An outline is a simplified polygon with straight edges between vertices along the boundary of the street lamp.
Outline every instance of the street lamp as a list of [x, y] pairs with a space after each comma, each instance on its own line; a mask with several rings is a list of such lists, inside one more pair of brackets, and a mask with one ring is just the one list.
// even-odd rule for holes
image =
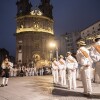
[[56, 56], [58, 62], [58, 47], [56, 45]]
[[50, 45], [51, 48], [55, 48], [56, 45], [55, 42], [51, 42]]
[[[50, 44], [50, 48], [54, 49], [52, 48], [56, 49], [56, 57], [58, 61], [58, 48], [55, 42], [51, 42]], [[53, 55], [52, 50], [50, 50], [50, 61], [52, 59]]]
[[50, 60], [52, 60], [53, 54], [52, 49], [55, 48], [55, 43], [54, 42], [50, 42], [49, 47], [50, 45], [51, 50], [50, 51]]

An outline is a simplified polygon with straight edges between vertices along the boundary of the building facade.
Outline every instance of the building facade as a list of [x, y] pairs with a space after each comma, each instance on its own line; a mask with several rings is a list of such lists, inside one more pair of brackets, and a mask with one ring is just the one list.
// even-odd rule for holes
[[77, 44], [77, 39], [81, 37], [80, 33], [78, 32], [73, 32], [71, 33], [66, 33], [62, 35], [60, 41], [61, 39], [60, 45], [61, 51], [60, 49], [61, 54], [66, 55], [66, 52], [70, 52], [69, 51], [73, 54], [75, 54], [77, 49], [77, 45], [76, 42]]
[[94, 41], [95, 36], [100, 34], [100, 21], [97, 21], [97, 22], [91, 25], [85, 29], [80, 32], [81, 34], [81, 40], [84, 40], [88, 46], [89, 45], [90, 45], [95, 42]]
[[[20, 0], [16, 2], [17, 7], [16, 24], [17, 22], [16, 33], [16, 62], [19, 63], [28, 63], [30, 61], [34, 61], [42, 59], [47, 59], [47, 61], [50, 57], [49, 56], [49, 50], [48, 43], [54, 39], [54, 35], [53, 24], [54, 23], [52, 15], [52, 8], [53, 8], [51, 4], [50, 5], [50, 0], [41, 0], [41, 4], [39, 6], [32, 10], [32, 4], [28, 1], [30, 0]], [[44, 11], [47, 7], [48, 11]]]

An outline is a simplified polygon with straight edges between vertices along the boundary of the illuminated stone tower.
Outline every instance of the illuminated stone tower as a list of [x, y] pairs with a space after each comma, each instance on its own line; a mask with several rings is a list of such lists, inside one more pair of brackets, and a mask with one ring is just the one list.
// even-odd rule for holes
[[[32, 6], [29, 0], [17, 0], [16, 4], [17, 6], [17, 10], [16, 21], [17, 25], [16, 30], [16, 62], [19, 63], [27, 63], [31, 60], [32, 61], [35, 59], [33, 58], [44, 59], [49, 59], [49, 49], [48, 44], [50, 41], [54, 39], [53, 24], [54, 23], [52, 15], [52, 8], [50, 4], [50, 0], [41, 0], [41, 6], [40, 4], [38, 9], [38, 7], [32, 10]], [[45, 10], [45, 7], [48, 9], [48, 10]], [[47, 5], [49, 6], [45, 6], [46, 5]]]

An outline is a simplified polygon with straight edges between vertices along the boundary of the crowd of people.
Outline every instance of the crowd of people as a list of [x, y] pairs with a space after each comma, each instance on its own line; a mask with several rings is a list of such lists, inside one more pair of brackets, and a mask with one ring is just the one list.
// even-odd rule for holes
[[[86, 43], [83, 41], [81, 41], [77, 43], [79, 48], [78, 49], [74, 58], [71, 53], [72, 52], [67, 52], [66, 55], [65, 59], [61, 54], [58, 61], [56, 58], [53, 59], [50, 71], [52, 70], [53, 80], [54, 84], [60, 84], [62, 86], [66, 85], [67, 82], [68, 84], [68, 88], [69, 90], [74, 89], [74, 91], [77, 87], [76, 80], [77, 78], [81, 80], [83, 85], [84, 92], [82, 93], [87, 96], [88, 96], [92, 94], [92, 89], [91, 80], [95, 81], [96, 79], [97, 78], [93, 76], [98, 75], [98, 76], [100, 80], [100, 35], [97, 35], [95, 39], [95, 43], [91, 45], [89, 51], [86, 47]], [[13, 77], [20, 76], [36, 76], [40, 75], [40, 76], [44, 75], [44, 72], [46, 72], [46, 68], [44, 68], [42, 67], [37, 69], [36, 67], [27, 67], [25, 66], [13, 67], [13, 63], [11, 63], [7, 57], [3, 60], [3, 61], [1, 65], [2, 71], [2, 82], [1, 86], [3, 87], [8, 85], [9, 76]], [[68, 78], [68, 83], [67, 81]], [[95, 75], [94, 74], [95, 71]]]
[[[94, 42], [90, 47], [90, 48], [89, 50], [86, 46], [86, 43], [83, 41], [78, 42], [77, 44], [79, 48], [78, 49], [76, 53], [76, 57], [73, 57], [71, 54], [71, 52], [67, 52], [65, 59], [61, 54], [59, 59], [57, 62], [56, 58], [53, 59], [52, 64], [53, 80], [54, 84], [60, 84], [62, 86], [66, 85], [66, 81], [67, 81], [66, 79], [68, 79], [68, 89], [70, 90], [73, 89], [75, 90], [77, 86], [76, 81], [77, 77], [78, 78], [82, 81], [84, 91], [83, 92], [84, 95], [86, 96], [90, 96], [92, 93], [92, 87], [91, 83], [92, 79], [94, 82], [96, 79], [96, 74], [99, 78], [100, 81], [100, 35], [97, 35], [95, 39], [94, 40], [95, 44]], [[66, 73], [67, 71], [67, 75]]]
[[37, 67], [27, 66], [22, 65], [14, 66], [15, 65], [11, 62], [10, 62], [8, 57], [5, 57], [1, 65], [1, 70], [0, 68], [1, 72], [2, 82], [1, 87], [8, 86], [8, 83], [9, 77], [15, 77], [20, 76], [18, 77], [29, 76], [41, 76], [49, 74], [51, 74], [51, 69], [47, 67], [35, 68]]
[[44, 71], [44, 70], [45, 69], [41, 68], [36, 69], [36, 67], [30, 67], [22, 66], [18, 66], [20, 67], [15, 67], [10, 70], [10, 75], [11, 77], [20, 76], [38, 76], [38, 75], [42, 76]]

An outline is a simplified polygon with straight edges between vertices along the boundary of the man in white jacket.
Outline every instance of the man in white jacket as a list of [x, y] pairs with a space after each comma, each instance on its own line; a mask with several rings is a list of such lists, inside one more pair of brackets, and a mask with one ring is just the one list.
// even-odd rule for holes
[[[97, 35], [95, 39], [95, 44], [92, 45], [90, 51], [90, 55], [92, 59], [95, 63], [95, 73], [98, 77], [99, 75], [99, 82], [100, 80], [100, 35]], [[95, 78], [97, 78], [96, 76]], [[96, 79], [95, 80], [96, 82]]]
[[57, 84], [59, 80], [58, 79], [58, 67], [59, 65], [57, 60], [55, 59], [57, 58], [54, 58], [52, 63], [52, 67], [53, 77], [53, 81], [56, 85]]
[[61, 81], [60, 79], [61, 83], [62, 87], [64, 85], [66, 85], [66, 64], [64, 59], [62, 58], [65, 58], [61, 55], [60, 54], [59, 65], [59, 73]]
[[91, 66], [93, 62], [91, 58], [90, 59], [89, 50], [84, 46], [86, 45], [84, 41], [81, 41], [77, 43], [79, 45], [79, 49], [77, 51], [76, 57], [78, 62], [81, 66], [80, 70], [82, 83], [83, 85], [84, 91], [84, 95], [87, 96], [91, 95], [92, 91], [91, 80], [91, 69], [90, 71], [91, 67]]
[[71, 90], [72, 89], [76, 89], [76, 69], [78, 68], [78, 64], [76, 60], [71, 54], [71, 52], [67, 52], [66, 64], [68, 71], [68, 89]]

